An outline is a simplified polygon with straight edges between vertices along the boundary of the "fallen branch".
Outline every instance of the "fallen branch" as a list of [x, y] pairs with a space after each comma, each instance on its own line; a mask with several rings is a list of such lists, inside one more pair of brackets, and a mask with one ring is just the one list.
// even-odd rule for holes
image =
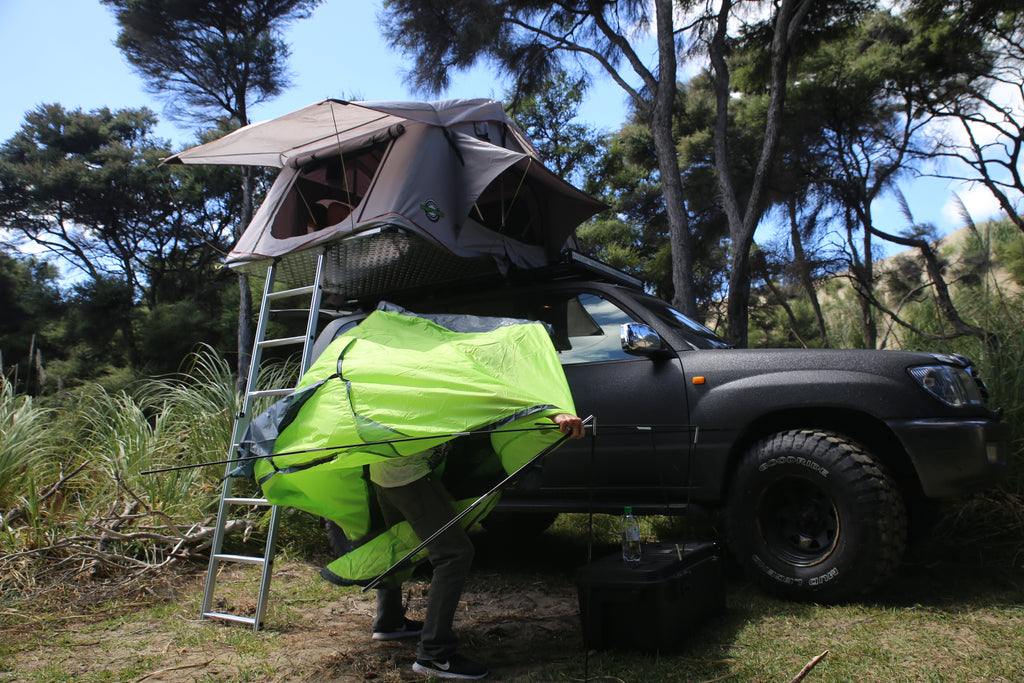
[[[94, 579], [103, 578], [107, 588], [132, 584], [143, 577], [158, 574], [175, 563], [203, 558], [212, 544], [215, 528], [207, 522], [188, 525], [169, 524], [164, 527], [148, 525], [140, 529], [135, 523], [156, 513], [135, 514], [136, 501], [129, 501], [118, 515], [115, 508], [88, 523], [96, 532], [63, 537], [45, 546], [20, 550], [0, 556], [0, 582], [4, 589], [47, 591], [51, 587], [65, 585], [83, 574]], [[255, 528], [254, 522], [245, 518], [227, 521], [224, 528], [225, 538], [239, 533], [246, 538]], [[160, 512], [159, 517], [170, 519]]]
[[[90, 567], [90, 574], [98, 577], [101, 565], [100, 559], [105, 555], [105, 550], [112, 540], [112, 535], [117, 534], [119, 529], [129, 522], [131, 517], [142, 503], [136, 497], [134, 502], [126, 502], [122, 513], [118, 516], [112, 507], [107, 519], [100, 520], [106, 524], [95, 524], [102, 532], [96, 545], [95, 552], [100, 554]], [[117, 481], [120, 485], [120, 477]]]
[[[66, 475], [62, 475], [58, 481], [47, 489], [38, 497], [37, 502], [41, 504], [58, 492], [64, 485], [69, 480], [85, 468], [88, 463], [83, 463]], [[3, 526], [9, 526], [12, 521], [15, 521], [25, 515], [26, 510], [25, 506], [17, 506], [8, 511], [2, 518]]]
[[829, 650], [826, 650], [809, 661], [803, 668], [789, 683], [798, 683], [804, 679], [817, 664], [829, 654]]
[[151, 672], [138, 678], [134, 679], [134, 683], [138, 683], [152, 677], [162, 675], [174, 671], [190, 668], [203, 667], [207, 666], [213, 662], [215, 658], [206, 661], [189, 664], [184, 664], [166, 668]]

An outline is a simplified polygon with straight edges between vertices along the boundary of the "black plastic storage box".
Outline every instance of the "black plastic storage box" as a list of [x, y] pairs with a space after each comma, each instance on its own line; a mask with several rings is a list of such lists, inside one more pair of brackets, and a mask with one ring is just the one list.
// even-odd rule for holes
[[592, 649], [654, 650], [669, 651], [681, 646], [686, 635], [712, 616], [723, 611], [725, 606], [725, 592], [720, 549], [715, 542], [649, 543], [643, 545], [641, 561], [627, 564], [619, 553], [597, 560], [581, 568], [576, 577], [585, 648]]

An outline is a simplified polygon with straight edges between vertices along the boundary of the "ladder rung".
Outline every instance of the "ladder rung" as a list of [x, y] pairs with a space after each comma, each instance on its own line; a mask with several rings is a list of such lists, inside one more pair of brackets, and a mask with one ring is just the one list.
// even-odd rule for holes
[[310, 294], [315, 291], [316, 286], [314, 285], [272, 292], [267, 295], [267, 299], [275, 299], [284, 298], [306, 294]]
[[219, 619], [253, 625], [255, 624], [255, 619], [250, 617], [245, 617], [238, 615], [214, 612], [204, 612], [202, 616], [208, 618]]
[[294, 392], [295, 388], [282, 388], [278, 389], [259, 390], [248, 392], [248, 396], [252, 398], [257, 398], [271, 396], [285, 396]]
[[224, 554], [218, 554], [214, 557], [219, 561], [225, 561], [246, 564], [261, 565], [265, 564], [265, 558], [261, 556], [248, 556]]
[[258, 505], [267, 506], [271, 505], [267, 499], [263, 498], [254, 498], [232, 497], [224, 498], [224, 502], [226, 503], [242, 505]]
[[291, 337], [276, 339], [270, 339], [262, 341], [256, 344], [261, 348], [273, 347], [294, 344], [303, 344], [306, 340], [306, 336], [294, 336], [296, 337]]

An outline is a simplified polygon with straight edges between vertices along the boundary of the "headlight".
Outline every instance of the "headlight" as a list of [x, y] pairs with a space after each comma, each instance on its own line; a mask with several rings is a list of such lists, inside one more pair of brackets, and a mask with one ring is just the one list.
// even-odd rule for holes
[[909, 374], [927, 391], [941, 401], [952, 407], [977, 406], [983, 405], [983, 398], [977, 384], [965, 368], [944, 365], [915, 366], [908, 369]]

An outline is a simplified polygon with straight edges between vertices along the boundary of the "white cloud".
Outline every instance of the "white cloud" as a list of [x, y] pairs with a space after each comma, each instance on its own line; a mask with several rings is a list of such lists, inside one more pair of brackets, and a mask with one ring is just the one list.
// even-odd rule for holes
[[[979, 223], [1000, 218], [1003, 212], [998, 202], [989, 190], [981, 185], [977, 184], [970, 187], [965, 186], [955, 192], [973, 221]], [[961, 208], [955, 197], [951, 196], [943, 207], [942, 213], [953, 225], [963, 225], [964, 221], [961, 215]]]

